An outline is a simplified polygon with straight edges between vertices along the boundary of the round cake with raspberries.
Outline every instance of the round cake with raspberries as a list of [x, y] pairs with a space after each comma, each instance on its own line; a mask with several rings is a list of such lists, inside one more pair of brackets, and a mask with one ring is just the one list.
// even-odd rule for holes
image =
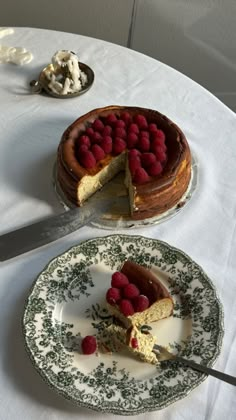
[[124, 180], [130, 200], [130, 219], [140, 220], [162, 214], [176, 205], [181, 199], [188, 188], [191, 177], [191, 153], [185, 136], [179, 127], [166, 117], [157, 111], [137, 107], [109, 106], [108, 107], [96, 109], [82, 116], [69, 126], [62, 136], [58, 149], [57, 158], [57, 180], [61, 189], [68, 200], [76, 206], [80, 206], [94, 193], [121, 171], [125, 172]]
[[133, 261], [127, 260], [123, 265], [120, 271], [113, 273], [111, 281], [111, 287], [107, 290], [106, 297], [108, 309], [111, 314], [116, 318], [119, 319], [123, 326], [127, 329], [134, 326], [141, 326], [170, 316], [173, 312], [174, 305], [173, 300], [168, 291], [159, 279], [149, 270]]

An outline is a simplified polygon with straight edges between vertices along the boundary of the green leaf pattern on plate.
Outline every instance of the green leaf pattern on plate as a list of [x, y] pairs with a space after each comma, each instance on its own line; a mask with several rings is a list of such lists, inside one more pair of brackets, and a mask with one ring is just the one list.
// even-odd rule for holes
[[[144, 380], [136, 380], [127, 369], [119, 369], [119, 365], [114, 360], [111, 366], [98, 360], [97, 366], [87, 374], [82, 373], [73, 363], [76, 352], [80, 352], [81, 333], [77, 331], [75, 325], [57, 321], [53, 315], [55, 304], [87, 298], [93, 294], [94, 284], [90, 268], [102, 263], [112, 271], [119, 269], [124, 261], [128, 258], [148, 268], [155, 267], [167, 273], [171, 293], [179, 298], [175, 305], [174, 316], [184, 319], [192, 318], [192, 333], [188, 340], [181, 344], [175, 343], [173, 347], [187, 357], [211, 366], [219, 354], [223, 335], [223, 314], [221, 305], [212, 282], [198, 265], [182, 252], [163, 242], [139, 236], [117, 235], [110, 236], [89, 240], [84, 242], [51, 261], [37, 278], [26, 303], [23, 321], [23, 329], [27, 350], [34, 365], [49, 385], [65, 397], [80, 405], [100, 411], [126, 415], [131, 415], [163, 408], [186, 395], [195, 387], [205, 379], [204, 375], [174, 362], [165, 362], [161, 367], [156, 367], [156, 375]], [[93, 305], [85, 309], [85, 317], [91, 320], [91, 324], [99, 331], [108, 316], [107, 312], [95, 299]]]

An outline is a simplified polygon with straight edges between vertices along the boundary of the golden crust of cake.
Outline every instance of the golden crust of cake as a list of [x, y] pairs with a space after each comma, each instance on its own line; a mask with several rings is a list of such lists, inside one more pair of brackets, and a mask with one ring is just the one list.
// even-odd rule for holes
[[[118, 117], [122, 112], [127, 111], [133, 116], [141, 113], [146, 118], [148, 122], [156, 123], [159, 128], [164, 131], [166, 138], [166, 142], [168, 157], [167, 162], [161, 174], [154, 177], [150, 177], [149, 181], [143, 184], [138, 184], [132, 183], [131, 188], [131, 218], [136, 220], [148, 218], [161, 214], [176, 205], [188, 188], [191, 176], [191, 156], [189, 147], [186, 139], [181, 129], [165, 116], [157, 111], [136, 107], [110, 106], [108, 107], [96, 109], [84, 115], [71, 124], [64, 133], [58, 148], [57, 159], [57, 178], [60, 186], [63, 192], [69, 201], [75, 205], [80, 206], [84, 200], [80, 198], [79, 190], [82, 186], [83, 178], [88, 177], [89, 182], [105, 170], [105, 175], [102, 182], [106, 182], [122, 169], [125, 170], [125, 164], [122, 163], [113, 168], [110, 175], [106, 168], [109, 168], [114, 158], [111, 154], [107, 154], [104, 159], [100, 160], [95, 167], [88, 169], [83, 168], [76, 157], [75, 145], [76, 139], [97, 117], [105, 117], [111, 113], [115, 113]], [[102, 186], [100, 179], [90, 191], [93, 193]]]

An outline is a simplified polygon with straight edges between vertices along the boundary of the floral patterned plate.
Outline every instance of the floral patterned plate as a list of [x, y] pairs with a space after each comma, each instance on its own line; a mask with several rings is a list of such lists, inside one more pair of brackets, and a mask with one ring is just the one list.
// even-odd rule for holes
[[111, 235], [86, 241], [70, 249], [50, 262], [36, 279], [26, 303], [23, 319], [23, 330], [27, 351], [35, 367], [49, 385], [66, 398], [82, 406], [99, 411], [125, 415], [132, 415], [161, 409], [184, 397], [205, 379], [205, 375], [173, 361], [165, 362], [159, 366], [151, 365], [140, 361], [124, 351], [120, 353], [83, 355], [80, 348], [81, 338], [87, 335], [98, 334], [104, 324], [109, 321], [109, 315], [106, 310], [104, 296], [110, 284], [111, 274], [120, 268], [125, 259], [131, 259], [153, 271], [169, 289], [175, 302], [174, 313], [172, 317], [151, 324], [153, 334], [157, 336], [158, 343], [171, 346], [172, 350], [208, 366], [212, 366], [220, 352], [223, 335], [223, 314], [222, 307], [213, 284], [201, 268], [183, 252], [163, 242], [141, 236]]

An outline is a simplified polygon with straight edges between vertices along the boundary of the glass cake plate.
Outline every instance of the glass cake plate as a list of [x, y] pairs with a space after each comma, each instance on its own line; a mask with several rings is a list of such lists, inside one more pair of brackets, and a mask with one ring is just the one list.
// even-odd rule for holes
[[[127, 196], [127, 202], [121, 199], [121, 203], [113, 207], [110, 212], [90, 223], [93, 226], [104, 229], [108, 229], [121, 228], [119, 229], [135, 228], [154, 225], [161, 223], [177, 215], [190, 201], [196, 189], [198, 182], [198, 165], [196, 157], [192, 153], [191, 179], [187, 190], [178, 203], [166, 212], [154, 217], [148, 218], [141, 220], [133, 220], [130, 216], [129, 200]], [[106, 195], [125, 197], [128, 194], [124, 185], [124, 176], [122, 173], [117, 175], [114, 179], [109, 182], [110, 187], [106, 189]], [[57, 181], [56, 170], [56, 164], [54, 164], [53, 173], [53, 183], [55, 191], [60, 202], [63, 206], [65, 210], [68, 210], [75, 207], [65, 196]]]
[[27, 351], [34, 366], [49, 386], [65, 398], [78, 405], [98, 411], [124, 415], [133, 415], [162, 409], [186, 396], [195, 388], [206, 379], [206, 375], [173, 361], [163, 362], [159, 365], [152, 365], [143, 362], [127, 351], [86, 356], [81, 353], [81, 339], [87, 335], [97, 335], [109, 316], [106, 308], [105, 295], [110, 285], [112, 272], [120, 269], [125, 259], [130, 259], [152, 270], [168, 289], [174, 300], [174, 316], [150, 324], [153, 334], [157, 336], [158, 344], [171, 347], [171, 351], [209, 367], [213, 365], [220, 353], [223, 336], [223, 309], [214, 285], [202, 268], [183, 252], [161, 241], [134, 235], [110, 235], [85, 241], [53, 259], [38, 276], [32, 287], [24, 308], [23, 323], [23, 332]]

